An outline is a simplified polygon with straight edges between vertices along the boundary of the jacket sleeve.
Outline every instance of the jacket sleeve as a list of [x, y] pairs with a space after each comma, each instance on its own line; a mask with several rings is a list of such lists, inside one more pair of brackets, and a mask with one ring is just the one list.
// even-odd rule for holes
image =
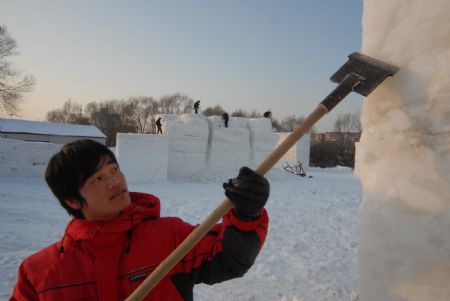
[[9, 300], [10, 301], [32, 301], [39, 300], [39, 298], [37, 294], [35, 289], [29, 281], [26, 275], [25, 266], [24, 268], [24, 263], [22, 263], [19, 268], [18, 277], [18, 279], [13, 291], [12, 295]]
[[[237, 218], [232, 211], [228, 212], [223, 218], [222, 223], [217, 225], [181, 260], [179, 272], [171, 277], [176, 282], [204, 283], [211, 284], [224, 281], [230, 279], [243, 276], [253, 264], [265, 240], [269, 221], [267, 213], [265, 209], [263, 209], [259, 218], [253, 221], [242, 221]], [[187, 234], [182, 236], [187, 236], [193, 229], [192, 227]]]

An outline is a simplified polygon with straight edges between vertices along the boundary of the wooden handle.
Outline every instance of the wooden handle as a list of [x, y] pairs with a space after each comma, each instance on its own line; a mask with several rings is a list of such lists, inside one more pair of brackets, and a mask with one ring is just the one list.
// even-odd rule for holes
[[[141, 301], [159, 282], [201, 239], [228, 211], [234, 207], [233, 203], [226, 197], [222, 202], [201, 224], [196, 227], [174, 251], [163, 261], [159, 265], [125, 301]], [[265, 175], [281, 158], [321, 117], [329, 111], [323, 105], [319, 105], [294, 131], [289, 134], [286, 138], [260, 165], [256, 170], [259, 175]]]

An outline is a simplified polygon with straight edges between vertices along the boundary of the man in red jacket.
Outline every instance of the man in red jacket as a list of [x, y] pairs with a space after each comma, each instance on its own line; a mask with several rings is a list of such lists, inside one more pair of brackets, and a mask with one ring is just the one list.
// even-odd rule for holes
[[[160, 204], [158, 198], [149, 194], [129, 192], [124, 175], [120, 170], [114, 154], [105, 146], [91, 140], [80, 140], [66, 145], [50, 159], [45, 175], [48, 185], [61, 204], [73, 218], [69, 223], [62, 239], [25, 259], [19, 269], [17, 282], [10, 300], [97, 300], [114, 301], [123, 300], [133, 292], [139, 285], [184, 239], [195, 227], [175, 217], [160, 217]], [[248, 168], [242, 167], [237, 178], [224, 182], [225, 195], [235, 204], [235, 208], [226, 214], [221, 223], [216, 225], [161, 281], [144, 300], [193, 300], [193, 286], [198, 283], [212, 284], [244, 275], [252, 265], [265, 240], [268, 224], [268, 217], [264, 207], [269, 195], [269, 182]]]

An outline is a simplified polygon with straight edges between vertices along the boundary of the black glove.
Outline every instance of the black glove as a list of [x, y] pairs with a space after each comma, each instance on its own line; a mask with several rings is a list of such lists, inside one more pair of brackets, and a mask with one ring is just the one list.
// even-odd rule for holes
[[248, 167], [242, 167], [237, 178], [230, 179], [227, 183], [222, 183], [225, 190], [225, 195], [234, 203], [235, 207], [234, 212], [237, 217], [242, 220], [254, 220], [258, 218], [261, 210], [265, 205], [269, 196], [270, 190], [270, 185], [266, 178], [259, 175]]

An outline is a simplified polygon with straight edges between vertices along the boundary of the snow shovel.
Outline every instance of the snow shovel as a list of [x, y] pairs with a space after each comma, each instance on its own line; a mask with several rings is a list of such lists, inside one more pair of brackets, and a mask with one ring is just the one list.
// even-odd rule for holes
[[[359, 53], [355, 52], [348, 56], [348, 61], [329, 79], [339, 84], [318, 106], [305, 120], [294, 129], [288, 136], [259, 166], [256, 170], [258, 174], [263, 175], [267, 173], [296, 142], [322, 117], [331, 110], [344, 98], [352, 91], [354, 91], [364, 96], [368, 95], [381, 83], [389, 76], [393, 76], [400, 69], [396, 67]], [[158, 283], [202, 238], [228, 211], [234, 207], [233, 203], [227, 198], [199, 225], [195, 229], [165, 260], [160, 263], [157, 267], [129, 297], [124, 301], [141, 301]]]

